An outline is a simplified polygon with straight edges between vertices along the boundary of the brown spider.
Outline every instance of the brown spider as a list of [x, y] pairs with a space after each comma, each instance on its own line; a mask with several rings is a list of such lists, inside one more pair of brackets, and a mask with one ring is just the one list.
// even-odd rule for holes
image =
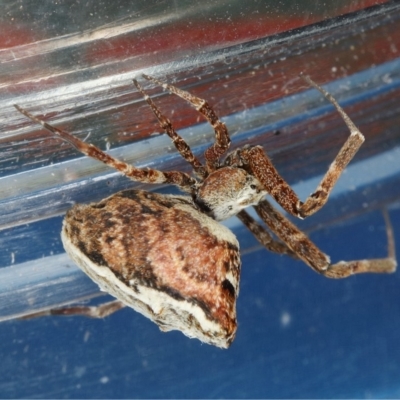
[[[187, 144], [175, 131], [170, 121], [162, 114], [136, 80], [133, 81], [182, 156], [193, 168], [196, 178], [179, 171], [164, 172], [151, 169], [139, 169], [113, 158], [93, 145], [85, 143], [67, 132], [54, 127], [16, 106], [21, 113], [72, 145], [79, 151], [116, 169], [137, 182], [174, 184], [191, 196], [164, 195], [138, 190], [124, 190], [97, 203], [86, 205], [75, 205], [67, 214], [63, 222], [62, 239], [66, 251], [79, 267], [105, 291], [119, 299], [96, 307], [74, 307], [48, 311], [36, 314], [78, 314], [94, 317], [103, 317], [127, 305], [153, 320], [164, 331], [178, 329], [188, 336], [226, 349], [232, 342], [237, 328], [236, 309], [241, 264], [238, 241], [231, 231], [218, 222], [236, 215], [268, 250], [301, 259], [315, 271], [330, 278], [343, 278], [353, 274], [367, 272], [386, 273], [395, 271], [396, 267], [392, 230], [385, 214], [389, 243], [389, 254], [387, 258], [370, 260], [342, 261], [331, 265], [329, 257], [321, 251], [292, 223], [272, 207], [264, 197], [269, 194], [289, 213], [302, 219], [318, 211], [326, 202], [330, 192], [344, 169], [364, 141], [364, 137], [331, 95], [307, 77], [302, 77], [306, 82], [321, 92], [337, 109], [351, 133], [314, 193], [303, 203], [279, 174], [261, 146], [246, 146], [231, 153], [221, 163], [221, 157], [228, 151], [230, 140], [227, 129], [206, 101], [187, 92], [148, 76], [142, 76], [188, 101], [205, 117], [215, 130], [215, 143], [204, 152], [205, 166], [197, 159]], [[254, 220], [244, 209], [252, 205], [268, 229]]]

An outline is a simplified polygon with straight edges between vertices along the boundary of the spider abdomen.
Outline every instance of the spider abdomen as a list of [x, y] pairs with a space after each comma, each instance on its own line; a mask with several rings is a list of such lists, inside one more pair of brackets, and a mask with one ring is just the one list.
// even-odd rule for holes
[[136, 190], [126, 190], [118, 193], [100, 202], [87, 205], [76, 205], [66, 214], [62, 235], [64, 246], [70, 256], [102, 289], [154, 321], [165, 331], [178, 329], [188, 336], [225, 348], [232, 342], [236, 331], [236, 307], [240, 270], [239, 244], [231, 231], [198, 210], [189, 197], [179, 196], [168, 196]]

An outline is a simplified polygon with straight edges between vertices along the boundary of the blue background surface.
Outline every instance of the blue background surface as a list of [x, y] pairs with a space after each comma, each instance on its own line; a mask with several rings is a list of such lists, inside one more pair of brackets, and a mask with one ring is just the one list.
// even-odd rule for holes
[[[299, 262], [260, 249], [243, 256], [241, 290], [238, 302], [239, 327], [236, 339], [229, 350], [221, 350], [187, 338], [178, 332], [163, 333], [152, 323], [130, 309], [125, 309], [103, 320], [94, 320], [78, 317], [50, 317], [21, 321], [11, 321], [0, 324], [0, 397], [114, 398], [123, 397], [217, 397], [226, 398], [249, 397], [400, 397], [400, 348], [398, 342], [400, 327], [399, 274], [385, 275], [364, 275], [336, 281], [321, 277]], [[385, 228], [381, 213], [377, 211], [362, 216], [346, 224], [340, 224], [314, 232], [311, 236], [334, 260], [384, 256], [386, 252]], [[390, 214], [395, 227], [397, 242], [400, 243], [400, 209], [393, 209]], [[240, 240], [247, 246], [253, 239], [244, 231], [239, 231]]]

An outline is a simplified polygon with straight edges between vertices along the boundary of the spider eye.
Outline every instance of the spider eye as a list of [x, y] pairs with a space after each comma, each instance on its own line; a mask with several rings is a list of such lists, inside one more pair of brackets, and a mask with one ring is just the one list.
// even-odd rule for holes
[[256, 189], [256, 185], [252, 184], [250, 186], [251, 189], [255, 190]]

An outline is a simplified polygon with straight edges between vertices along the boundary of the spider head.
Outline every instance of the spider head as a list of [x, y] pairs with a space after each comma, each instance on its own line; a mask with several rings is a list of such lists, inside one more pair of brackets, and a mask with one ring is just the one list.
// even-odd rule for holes
[[208, 214], [218, 221], [226, 219], [235, 215], [243, 209], [251, 205], [258, 204], [267, 193], [264, 188], [258, 180], [243, 169], [232, 167], [223, 167], [211, 173], [201, 184], [198, 188], [194, 198], [195, 203]]

